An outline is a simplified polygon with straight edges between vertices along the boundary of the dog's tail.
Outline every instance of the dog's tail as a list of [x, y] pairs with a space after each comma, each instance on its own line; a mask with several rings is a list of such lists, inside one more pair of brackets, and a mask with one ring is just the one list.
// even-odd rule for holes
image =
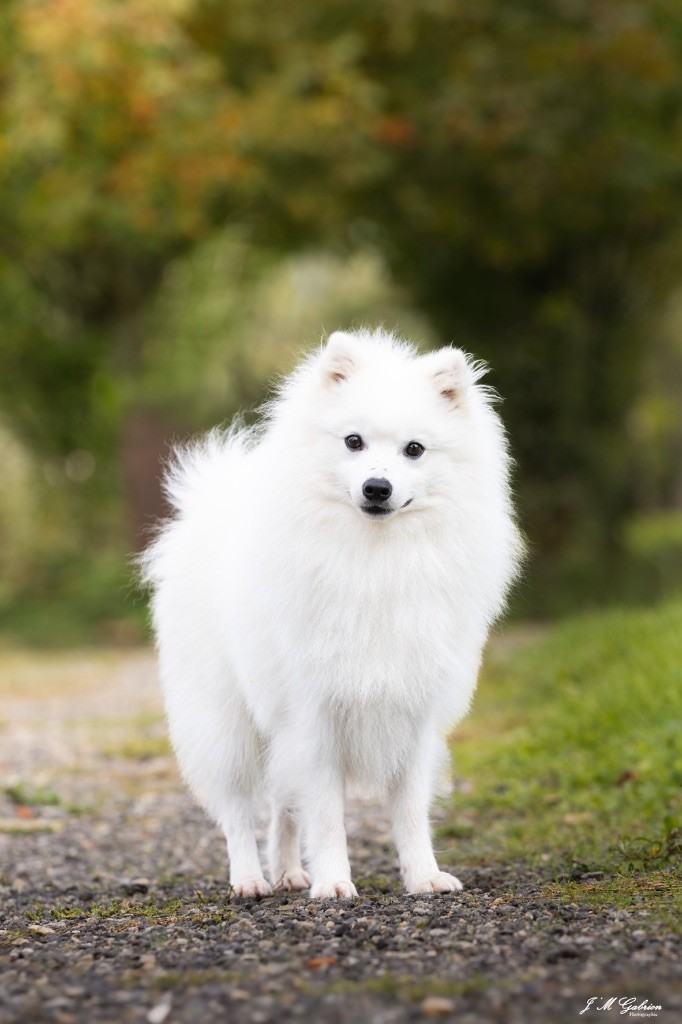
[[170, 507], [170, 515], [156, 525], [153, 538], [146, 549], [134, 560], [142, 585], [154, 588], [163, 580], [167, 552], [172, 543], [173, 536], [187, 517], [196, 512], [201, 516], [204, 511], [216, 508], [238, 484], [236, 478], [239, 474], [245, 456], [257, 439], [257, 432], [237, 422], [228, 429], [216, 428], [200, 438], [174, 448], [165, 466], [162, 483], [164, 493]]

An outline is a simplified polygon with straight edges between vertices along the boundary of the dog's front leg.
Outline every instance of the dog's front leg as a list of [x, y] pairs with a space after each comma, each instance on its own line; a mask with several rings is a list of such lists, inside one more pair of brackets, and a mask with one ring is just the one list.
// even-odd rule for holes
[[302, 828], [306, 865], [311, 878], [311, 897], [323, 899], [356, 898], [357, 893], [351, 879], [344, 820], [345, 808], [345, 783], [338, 745], [325, 717], [314, 713], [294, 723], [276, 737], [271, 754], [271, 771], [276, 788], [286, 787], [291, 795], [291, 804], [297, 811]]
[[343, 777], [339, 767], [322, 759], [310, 765], [309, 785], [302, 797], [302, 818], [306, 853], [309, 871], [312, 877], [311, 897], [322, 899], [349, 899], [357, 897], [357, 892], [352, 882], [344, 820], [345, 808], [345, 789]]
[[462, 889], [462, 884], [456, 877], [439, 869], [433, 850], [428, 817], [432, 791], [433, 758], [426, 746], [403, 771], [389, 791], [389, 795], [394, 835], [398, 851], [402, 876], [408, 893], [442, 893]]
[[284, 724], [284, 728], [272, 738], [270, 757], [270, 772], [276, 801], [291, 807], [301, 825], [306, 866], [311, 879], [311, 897], [322, 899], [356, 898], [357, 892], [351, 880], [344, 821], [345, 805], [345, 780], [338, 743], [327, 717], [311, 704], [298, 709], [300, 714]]

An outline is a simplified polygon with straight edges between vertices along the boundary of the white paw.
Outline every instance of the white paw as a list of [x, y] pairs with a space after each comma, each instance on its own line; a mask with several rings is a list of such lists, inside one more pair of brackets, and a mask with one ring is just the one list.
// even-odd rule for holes
[[342, 880], [340, 881], [314, 883], [311, 890], [311, 897], [318, 899], [354, 899], [358, 896], [356, 888], [351, 881]]
[[231, 882], [231, 887], [233, 895], [240, 898], [268, 896], [272, 894], [272, 888], [268, 882], [262, 877], [255, 877], [236, 880]]
[[457, 877], [445, 872], [438, 872], [426, 878], [406, 878], [405, 883], [408, 894], [441, 893], [452, 892], [463, 889], [463, 885]]
[[274, 890], [296, 891], [305, 889], [310, 887], [311, 883], [311, 879], [307, 873], [301, 869], [282, 872], [274, 885]]

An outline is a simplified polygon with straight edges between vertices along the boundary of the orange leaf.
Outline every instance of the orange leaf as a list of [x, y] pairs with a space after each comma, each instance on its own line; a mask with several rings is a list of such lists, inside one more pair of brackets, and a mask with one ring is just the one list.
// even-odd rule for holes
[[318, 957], [308, 960], [306, 966], [312, 970], [316, 970], [330, 966], [331, 966], [337, 963], [337, 957]]
[[31, 807], [24, 805], [17, 805], [15, 808], [15, 816], [22, 819], [32, 819], [36, 817], [36, 813]]

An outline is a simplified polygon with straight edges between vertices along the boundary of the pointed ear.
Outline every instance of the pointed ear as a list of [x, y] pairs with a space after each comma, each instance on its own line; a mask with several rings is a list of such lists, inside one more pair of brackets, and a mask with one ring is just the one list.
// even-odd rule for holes
[[351, 376], [359, 364], [360, 350], [357, 340], [353, 335], [342, 331], [336, 331], [330, 335], [321, 354], [321, 364], [325, 383], [332, 385], [344, 382]]
[[433, 382], [434, 386], [443, 398], [455, 406], [459, 405], [465, 400], [468, 389], [478, 378], [469, 363], [466, 355], [462, 350], [451, 347], [445, 347], [422, 357], [423, 362]]

